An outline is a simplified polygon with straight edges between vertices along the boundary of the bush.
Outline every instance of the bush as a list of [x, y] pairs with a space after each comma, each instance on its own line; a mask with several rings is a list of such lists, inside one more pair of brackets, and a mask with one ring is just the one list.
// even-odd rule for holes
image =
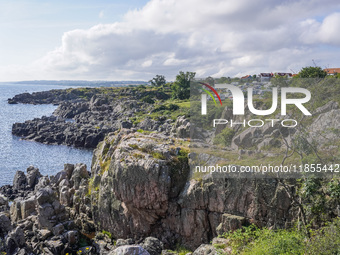
[[216, 144], [220, 144], [224, 146], [230, 146], [233, 138], [235, 134], [235, 132], [234, 130], [229, 128], [224, 128], [221, 133], [215, 136], [214, 139], [213, 143]]
[[337, 219], [318, 230], [312, 231], [312, 237], [308, 245], [307, 246], [307, 254], [317, 255], [320, 254], [340, 254], [340, 220], [338, 217]]
[[179, 109], [179, 106], [175, 104], [169, 104], [167, 108], [168, 108], [169, 111], [175, 111]]
[[151, 104], [154, 104], [155, 102], [152, 97], [153, 96], [148, 95], [144, 97], [140, 100], [143, 102]]
[[251, 244], [249, 248], [246, 248], [244, 254], [260, 255], [267, 254], [265, 255], [296, 254], [305, 254], [305, 237], [302, 233], [298, 231], [294, 231], [282, 230], [274, 231], [266, 229], [262, 229], [260, 234], [257, 240]]
[[328, 223], [320, 229], [310, 231], [310, 237], [296, 227], [291, 229], [271, 230], [267, 228], [260, 229], [253, 225], [225, 233], [221, 237], [228, 239], [232, 250], [232, 254], [270, 255], [291, 254], [304, 254], [317, 255], [322, 254], [326, 255], [336, 254], [340, 254], [340, 217]]

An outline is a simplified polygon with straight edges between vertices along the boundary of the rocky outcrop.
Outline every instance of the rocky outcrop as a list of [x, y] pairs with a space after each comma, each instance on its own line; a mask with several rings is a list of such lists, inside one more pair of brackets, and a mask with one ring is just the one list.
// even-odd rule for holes
[[110, 136], [99, 146], [95, 153], [92, 169], [91, 195], [93, 214], [97, 230], [102, 229], [111, 233], [116, 238], [132, 238], [136, 240], [155, 235], [166, 246], [170, 247], [179, 242], [193, 249], [217, 236], [222, 231], [226, 231], [241, 227], [245, 223], [253, 222], [260, 226], [267, 226], [284, 227], [286, 223], [292, 220], [290, 199], [277, 180], [271, 179], [238, 179], [216, 178], [212, 176], [207, 176], [203, 179], [197, 181], [190, 173], [186, 148], [178, 147], [168, 137], [157, 134], [146, 135], [132, 132], [128, 130], [122, 130], [119, 134]]
[[[182, 115], [174, 122], [164, 116], [158, 119], [147, 117], [143, 119], [135, 119], [137, 109], [152, 113], [154, 107], [136, 100], [140, 95], [127, 90], [120, 92], [132, 96], [129, 100], [104, 96], [94, 95], [86, 100], [73, 103], [62, 101], [55, 113], [58, 117], [46, 117], [22, 124], [16, 124], [18, 133], [22, 132], [22, 137], [38, 141], [84, 147], [96, 147], [90, 173], [84, 164], [65, 164], [64, 170], [53, 176], [41, 176], [37, 168], [29, 167], [27, 173], [17, 172], [12, 186], [2, 187], [0, 190], [5, 196], [0, 202], [3, 207], [0, 217], [0, 239], [4, 241], [6, 251], [39, 254], [62, 254], [80, 252], [86, 254], [171, 254], [165, 249], [174, 248], [179, 244], [196, 251], [192, 254], [217, 254], [214, 244], [222, 244], [226, 253], [231, 252], [227, 240], [216, 236], [252, 223], [260, 227], [282, 228], [290, 224], [294, 219], [295, 210], [286, 189], [294, 190], [295, 180], [286, 180], [286, 185], [284, 189], [278, 179], [265, 178], [234, 178], [230, 175], [200, 174], [190, 171], [189, 164], [195, 157], [195, 152], [189, 153], [188, 138], [193, 125]], [[288, 142], [300, 133], [276, 125], [272, 126], [268, 124], [261, 129], [251, 128], [235, 130], [231, 146], [239, 151], [239, 157], [256, 156], [258, 151], [273, 147], [281, 149], [283, 136]], [[336, 102], [317, 109], [308, 131], [320, 133], [315, 139], [321, 138], [329, 127], [332, 135], [326, 139], [335, 139], [338, 131], [339, 112]], [[202, 153], [202, 157], [206, 157], [205, 162], [217, 163], [221, 158]], [[203, 136], [196, 138], [205, 146], [203, 142], [205, 134], [197, 132]], [[227, 119], [231, 111], [227, 109], [224, 113]], [[9, 211], [8, 200], [13, 200]], [[22, 235], [26, 241], [22, 244]], [[230, 152], [226, 148], [223, 152]], [[100, 139], [95, 137], [100, 134]]]
[[81, 89], [70, 89], [60, 90], [62, 89], [46, 91], [29, 93], [24, 93], [16, 95], [12, 98], [8, 98], [8, 103], [11, 104], [23, 103], [26, 104], [59, 104], [66, 101], [75, 102], [79, 102], [86, 101], [86, 98], [90, 98], [99, 92], [98, 88], [85, 88]]
[[27, 174], [21, 171], [17, 172], [13, 182], [16, 187], [7, 185], [0, 190], [6, 195], [0, 195], [2, 205], [8, 206], [7, 194], [16, 195], [9, 211], [7, 207], [0, 214], [0, 251], [9, 254], [76, 254], [76, 253], [105, 255], [110, 254], [132, 254], [136, 252], [153, 255], [160, 254], [164, 248], [163, 243], [156, 238], [152, 237], [137, 240], [131, 239], [121, 239], [114, 242], [111, 235], [107, 236], [100, 231], [96, 232], [95, 223], [92, 216], [91, 193], [89, 182], [93, 182], [85, 164], [65, 164], [64, 170], [51, 177], [42, 176], [37, 168], [30, 166], [27, 170]]
[[[179, 243], [193, 250], [198, 248], [195, 254], [215, 250], [210, 246], [199, 246], [203, 243], [208, 243], [219, 234], [238, 228], [245, 224], [254, 223], [259, 226], [283, 227], [292, 220], [291, 202], [286, 192], [275, 179], [237, 179], [217, 178], [210, 174], [201, 179], [197, 179], [190, 172], [188, 162], [188, 148], [181, 146], [174, 140], [165, 135], [153, 133], [148, 135], [124, 129], [118, 133], [107, 136], [96, 150], [90, 174], [84, 164], [65, 164], [64, 170], [51, 177], [41, 176], [37, 168], [29, 167], [26, 174], [18, 172], [13, 184], [18, 188], [7, 187], [5, 194], [16, 194], [8, 215], [0, 214], [1, 237], [5, 241], [5, 252], [23, 252], [35, 254], [60, 254], [91, 250], [92, 254], [125, 254], [124, 252], [138, 251], [147, 254], [167, 254], [165, 250], [174, 247]], [[80, 243], [85, 241], [88, 245], [81, 248]]]
[[190, 123], [188, 119], [183, 116], [179, 116], [174, 124], [174, 125], [171, 131], [172, 131], [172, 133], [176, 134], [177, 137], [182, 138], [190, 138]]
[[231, 147], [237, 149], [242, 149], [251, 148], [255, 146], [259, 150], [266, 146], [271, 147], [278, 147], [278, 148], [282, 146], [281, 136], [286, 137], [294, 134], [296, 130], [292, 128], [282, 127], [277, 121], [275, 124], [269, 123], [265, 124], [262, 128], [250, 127], [235, 136], [232, 140]]
[[[172, 120], [154, 120], [150, 118], [146, 118], [140, 122], [134, 124], [130, 119], [135, 116], [136, 111], [145, 114], [152, 110], [153, 106], [147, 103], [144, 103], [137, 99], [143, 96], [142, 94], [135, 94], [134, 90], [121, 90], [116, 94], [112, 91], [100, 91], [100, 89], [91, 88], [93, 89], [61, 90], [56, 90], [45, 92], [39, 92], [31, 94], [26, 93], [18, 95], [8, 101], [11, 103], [17, 102], [38, 104], [43, 103], [54, 103], [59, 105], [52, 116], [39, 118], [28, 120], [23, 123], [14, 123], [12, 127], [12, 134], [20, 137], [24, 139], [47, 144], [62, 144], [70, 146], [86, 148], [95, 148], [99, 142], [103, 140], [108, 133], [117, 131], [122, 128], [130, 128], [135, 127], [144, 131], [158, 131], [170, 134]], [[165, 94], [157, 93], [153, 96], [161, 98], [166, 97]], [[128, 97], [121, 98], [123, 95]]]
[[313, 122], [308, 128], [309, 134], [309, 140], [312, 144], [312, 142], [316, 143], [319, 147], [321, 147], [326, 144], [328, 144], [332, 141], [339, 139], [340, 115], [340, 109], [333, 109], [329, 111], [321, 114], [317, 116], [317, 117]]

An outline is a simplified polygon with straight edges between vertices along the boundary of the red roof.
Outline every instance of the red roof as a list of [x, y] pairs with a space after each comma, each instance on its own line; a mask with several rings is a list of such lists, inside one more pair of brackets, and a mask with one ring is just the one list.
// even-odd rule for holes
[[251, 77], [251, 75], [248, 75], [241, 77], [241, 79], [246, 79]]
[[287, 76], [292, 77], [292, 74], [290, 73], [277, 73], [278, 76]]
[[260, 76], [263, 77], [273, 77], [273, 73], [261, 73]]
[[340, 73], [340, 68], [328, 68], [323, 70], [326, 72], [328, 73], [326, 74], [331, 74]]

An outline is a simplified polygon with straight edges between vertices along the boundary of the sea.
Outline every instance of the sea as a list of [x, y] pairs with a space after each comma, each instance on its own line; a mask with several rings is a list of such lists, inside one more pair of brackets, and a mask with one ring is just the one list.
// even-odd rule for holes
[[93, 151], [91, 150], [74, 148], [62, 145], [47, 145], [35, 142], [22, 140], [11, 134], [12, 124], [16, 122], [23, 122], [27, 120], [44, 116], [50, 116], [57, 107], [54, 105], [41, 105], [19, 104], [8, 104], [7, 99], [21, 93], [29, 92], [29, 93], [54, 89], [65, 89], [73, 86], [62, 86], [54, 85], [1, 83], [0, 86], [0, 186], [8, 184], [12, 184], [14, 175], [18, 170], [26, 172], [26, 169], [31, 165], [38, 168], [42, 175], [53, 175], [62, 170], [65, 163], [85, 163], [90, 171], [90, 169]]

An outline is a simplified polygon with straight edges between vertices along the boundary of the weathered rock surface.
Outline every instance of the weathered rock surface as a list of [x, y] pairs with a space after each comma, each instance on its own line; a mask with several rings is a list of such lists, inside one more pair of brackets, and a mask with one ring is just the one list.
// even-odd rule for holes
[[108, 254], [111, 255], [150, 255], [150, 253], [149, 253], [140, 246], [136, 245], [125, 245], [117, 248], [113, 251]]
[[[32, 120], [28, 120], [23, 123], [14, 123], [12, 127], [12, 133], [24, 139], [49, 144], [62, 144], [70, 146], [88, 148], [95, 148], [99, 142], [103, 140], [108, 133], [116, 131], [122, 128], [132, 128], [134, 125], [129, 118], [133, 117], [137, 111], [147, 113], [153, 106], [138, 100], [143, 94], [135, 94], [133, 90], [125, 92], [123, 90], [116, 94], [100, 94], [99, 89], [94, 89], [86, 90], [71, 90], [68, 92], [56, 90], [45, 92], [41, 92], [30, 94], [21, 94], [8, 101], [12, 103], [16, 102], [40, 104], [45, 103], [55, 103], [59, 104], [53, 115], [49, 117], [36, 118]], [[136, 128], [149, 131], [157, 131], [170, 133], [171, 127], [171, 120], [156, 121], [146, 117], [145, 120], [135, 125]], [[153, 96], [161, 98], [168, 98], [165, 94], [157, 93]], [[119, 99], [124, 93], [128, 95], [128, 99]], [[56, 95], [54, 99], [52, 95]]]
[[[170, 254], [164, 249], [173, 248], [178, 244], [196, 251], [192, 254], [216, 254], [216, 248], [209, 243], [226, 245], [225, 251], [230, 252], [227, 241], [216, 238], [219, 234], [239, 228], [246, 224], [253, 223], [259, 226], [278, 228], [286, 226], [293, 220], [292, 203], [286, 191], [277, 179], [252, 179], [222, 178], [209, 174], [201, 178], [196, 178], [190, 171], [188, 149], [185, 145], [190, 134], [190, 123], [185, 117], [179, 117], [175, 123], [165, 117], [158, 120], [147, 118], [137, 123], [129, 118], [135, 114], [136, 109], [146, 107], [150, 112], [153, 107], [135, 100], [141, 95], [133, 94], [130, 101], [116, 99], [113, 103], [105, 96], [93, 95], [86, 100], [80, 100], [70, 103], [74, 99], [58, 99], [59, 107], [55, 113], [58, 117], [47, 117], [13, 125], [13, 129], [27, 139], [48, 143], [65, 144], [82, 147], [94, 147], [99, 143], [95, 151], [90, 173], [84, 164], [65, 164], [64, 169], [53, 177], [41, 176], [38, 169], [29, 166], [26, 173], [17, 171], [12, 185], [1, 187], [0, 191], [5, 197], [0, 196], [0, 238], [5, 244], [1, 251], [20, 254], [71, 254], [80, 251], [85, 254]], [[233, 147], [248, 149], [240, 151], [240, 156], [253, 155], [251, 148], [255, 146], [259, 149], [269, 146], [282, 146], [275, 141], [280, 136], [290, 139], [295, 135], [286, 129], [275, 126], [266, 125], [261, 131], [251, 128], [241, 131], [233, 139]], [[326, 126], [338, 131], [340, 117], [337, 106], [334, 102], [316, 111], [318, 115], [309, 128], [313, 132], [325, 130]], [[12, 102], [44, 103], [38, 94], [34, 100], [26, 95]], [[137, 132], [138, 129], [157, 132]], [[9, 211], [8, 200], [13, 200]], [[65, 118], [73, 118], [73, 122], [66, 121]]]
[[173, 141], [164, 136], [155, 134], [147, 135], [132, 132], [128, 130], [122, 130], [119, 134], [107, 137], [105, 141], [96, 149], [92, 170], [92, 191], [91, 195], [94, 220], [100, 228], [110, 232], [116, 238], [132, 238], [136, 240], [154, 236], [170, 247], [179, 242], [192, 249], [196, 248], [202, 243], [207, 243], [221, 231], [233, 230], [250, 221], [262, 226], [269, 226], [282, 227], [293, 218], [290, 212], [291, 202], [286, 192], [280, 185], [277, 180], [269, 179], [252, 180], [248, 179], [227, 179], [215, 178], [211, 176], [199, 181], [190, 178], [187, 157], [180, 157]]

